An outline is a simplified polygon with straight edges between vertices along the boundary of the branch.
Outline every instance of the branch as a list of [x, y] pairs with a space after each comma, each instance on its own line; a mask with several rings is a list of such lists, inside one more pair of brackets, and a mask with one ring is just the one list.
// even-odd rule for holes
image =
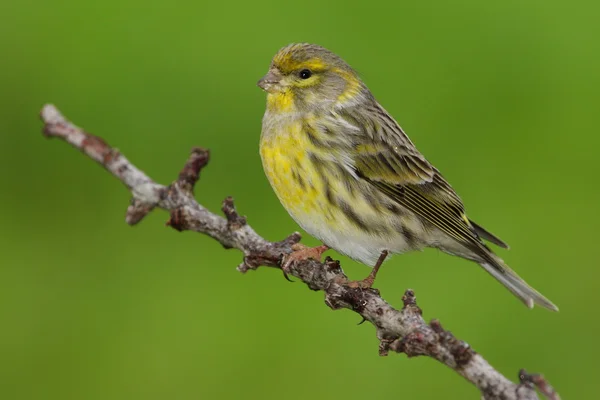
[[[536, 388], [551, 400], [558, 400], [559, 396], [541, 375], [527, 373], [522, 369], [519, 374], [520, 383], [513, 383], [496, 370], [465, 342], [458, 339], [435, 319], [426, 324], [413, 291], [408, 289], [402, 299], [405, 306], [400, 310], [395, 309], [379, 296], [379, 292], [374, 289], [365, 290], [349, 286], [349, 280], [341, 268], [339, 262], [327, 257], [323, 263], [312, 259], [296, 263], [291, 266], [289, 273], [304, 282], [310, 289], [324, 291], [325, 303], [332, 309], [351, 309], [375, 326], [379, 342], [379, 354], [383, 356], [390, 352], [405, 353], [408, 357], [428, 356], [451, 368], [477, 387], [485, 400], [537, 400]], [[222, 207], [225, 218], [212, 213], [195, 200], [193, 190], [202, 169], [209, 162], [209, 153], [206, 149], [194, 148], [177, 180], [167, 187], [155, 182], [100, 138], [87, 133], [66, 120], [53, 105], [44, 105], [40, 115], [45, 125], [43, 131], [45, 136], [63, 139], [101, 165], [123, 183], [132, 194], [132, 201], [126, 212], [126, 222], [131, 225], [137, 224], [156, 207], [169, 211], [170, 215], [167, 225], [179, 231], [189, 230], [209, 235], [225, 247], [239, 249], [244, 255], [243, 262], [236, 268], [243, 273], [261, 266], [279, 268], [282, 257], [292, 252], [292, 246], [300, 241], [301, 235], [296, 232], [280, 242], [271, 242], [258, 235], [237, 212], [231, 197], [225, 198]]]

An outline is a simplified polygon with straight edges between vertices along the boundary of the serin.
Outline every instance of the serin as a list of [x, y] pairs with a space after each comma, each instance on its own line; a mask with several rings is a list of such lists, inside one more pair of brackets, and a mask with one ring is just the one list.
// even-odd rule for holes
[[324, 246], [300, 249], [285, 260], [284, 269], [297, 260], [308, 257], [319, 258], [324, 250], [330, 248], [374, 268], [367, 278], [356, 283], [362, 287], [371, 287], [378, 270], [388, 253], [399, 253], [431, 247], [478, 263], [530, 308], [535, 304], [557, 311], [557, 307], [525, 282], [485, 245], [483, 239], [507, 249], [506, 243], [468, 218], [461, 199], [436, 168], [425, 159], [394, 119], [377, 101], [353, 69], [338, 56], [322, 47], [311, 44], [292, 44], [283, 48], [274, 56], [268, 72], [257, 84], [268, 93], [260, 143], [260, 152], [265, 173], [281, 203], [293, 218], [303, 229], [323, 242]]

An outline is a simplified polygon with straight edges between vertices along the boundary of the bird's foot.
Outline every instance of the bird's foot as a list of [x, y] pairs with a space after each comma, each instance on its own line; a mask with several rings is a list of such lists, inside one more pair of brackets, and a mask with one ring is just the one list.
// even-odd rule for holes
[[365, 278], [361, 280], [349, 281], [346, 285], [351, 288], [368, 289], [372, 288], [373, 285], [378, 272], [381, 266], [389, 253], [387, 250], [383, 250], [380, 255], [378, 260], [376, 264], [373, 268], [370, 274]]
[[347, 286], [351, 288], [365, 289], [369, 289], [373, 286], [375, 279], [375, 275], [377, 275], [371, 272], [367, 277], [361, 280], [354, 280], [347, 282]]
[[289, 280], [287, 274], [291, 272], [290, 269], [295, 263], [309, 259], [313, 259], [319, 261], [321, 261], [322, 254], [330, 248], [325, 245], [323, 245], [311, 248], [300, 243], [296, 243], [292, 247], [293, 252], [285, 256], [282, 261], [281, 266], [285, 277]]

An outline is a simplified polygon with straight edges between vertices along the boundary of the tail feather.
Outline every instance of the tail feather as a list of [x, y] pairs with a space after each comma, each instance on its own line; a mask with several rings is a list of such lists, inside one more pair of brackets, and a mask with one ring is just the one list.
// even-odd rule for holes
[[501, 283], [525, 304], [527, 307], [532, 308], [535, 304], [553, 311], [559, 311], [558, 307], [545, 297], [530, 286], [512, 270], [497, 256], [492, 256], [489, 261], [480, 263], [483, 268]]
[[505, 242], [499, 238], [471, 220], [468, 221], [471, 223], [473, 229], [481, 238], [486, 240], [496, 245], [509, 250], [509, 245]]

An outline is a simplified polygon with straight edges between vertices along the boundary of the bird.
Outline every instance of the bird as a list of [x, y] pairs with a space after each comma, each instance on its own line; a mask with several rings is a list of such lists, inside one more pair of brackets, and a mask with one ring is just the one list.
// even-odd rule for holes
[[357, 288], [371, 288], [381, 265], [388, 255], [431, 248], [475, 262], [502, 284], [530, 309], [534, 304], [558, 312], [558, 307], [526, 283], [485, 242], [509, 249], [505, 242], [467, 217], [462, 200], [438, 169], [422, 155], [398, 123], [380, 104], [353, 68], [336, 54], [316, 44], [292, 43], [280, 49], [272, 59], [267, 73], [256, 84], [266, 92], [266, 108], [262, 121], [259, 150], [265, 174], [280, 202], [294, 220], [308, 233], [324, 244], [313, 248], [298, 245], [283, 262], [284, 273], [295, 262], [309, 258], [320, 259], [324, 251], [331, 249], [373, 268], [365, 279], [352, 282]]

